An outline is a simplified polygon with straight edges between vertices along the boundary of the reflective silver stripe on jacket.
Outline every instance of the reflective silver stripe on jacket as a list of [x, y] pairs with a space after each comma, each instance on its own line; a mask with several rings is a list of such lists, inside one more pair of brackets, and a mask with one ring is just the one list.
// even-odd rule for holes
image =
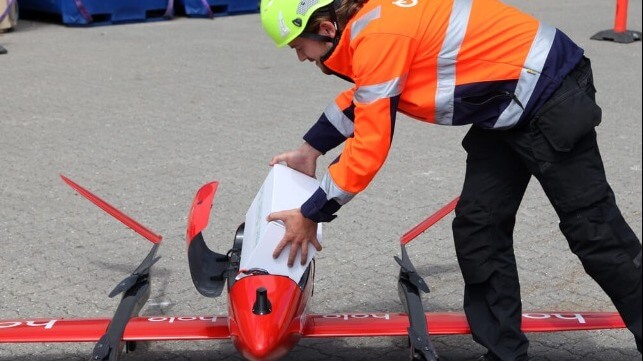
[[354, 132], [354, 124], [352, 120], [346, 116], [336, 103], [333, 102], [327, 106], [327, 108], [323, 111], [329, 121], [343, 136], [347, 138], [352, 136]]
[[379, 99], [393, 97], [399, 95], [401, 92], [406, 78], [406, 74], [400, 77], [397, 77], [389, 81], [377, 84], [358, 87], [354, 93], [354, 99], [356, 103], [369, 104]]
[[531, 47], [520, 75], [515, 92], [516, 98], [520, 101], [519, 105], [514, 99], [500, 116], [494, 126], [494, 128], [505, 128], [513, 126], [518, 122], [524, 110], [523, 107], [526, 106], [533, 92], [538, 81], [554, 40], [556, 33], [556, 28], [541, 22], [539, 28]]
[[350, 40], [352, 41], [370, 22], [381, 17], [381, 6], [379, 6], [365, 14], [360, 18], [355, 21], [351, 27], [351, 36]]
[[[386, 82], [357, 88], [354, 94], [354, 100], [359, 103], [368, 104], [380, 99], [400, 95], [403, 83], [406, 77], [402, 76]], [[357, 37], [364, 28], [373, 21], [381, 17], [381, 5], [371, 10], [355, 21], [351, 27], [351, 41]]]
[[435, 122], [444, 125], [453, 125], [455, 81], [456, 79], [456, 60], [467, 29], [472, 5], [472, 0], [455, 0], [453, 6], [445, 38], [437, 60], [437, 86], [435, 100]]
[[330, 200], [334, 199], [336, 201], [341, 205], [348, 203], [355, 195], [355, 194], [344, 191], [337, 186], [332, 179], [329, 173], [326, 173], [322, 179], [320, 186], [327, 196], [327, 199]]

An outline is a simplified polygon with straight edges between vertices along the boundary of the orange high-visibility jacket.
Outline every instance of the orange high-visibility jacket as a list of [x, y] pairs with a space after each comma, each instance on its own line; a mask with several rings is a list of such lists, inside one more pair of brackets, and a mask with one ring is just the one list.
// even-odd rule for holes
[[386, 159], [390, 147], [397, 111], [425, 122], [443, 125], [474, 124], [482, 128], [507, 129], [525, 121], [543, 104], [582, 57], [583, 51], [559, 30], [496, 0], [370, 0], [347, 24], [336, 47], [324, 64], [338, 75], [353, 82], [354, 86], [338, 95], [304, 137], [311, 146], [324, 153], [345, 141], [344, 149], [323, 178], [319, 189], [301, 208], [303, 215], [316, 221], [331, 221], [338, 209], [367, 187]]

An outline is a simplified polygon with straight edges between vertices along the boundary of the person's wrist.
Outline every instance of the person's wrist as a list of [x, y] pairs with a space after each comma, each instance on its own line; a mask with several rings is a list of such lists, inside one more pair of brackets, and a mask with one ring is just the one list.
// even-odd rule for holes
[[301, 152], [307, 157], [312, 157], [313, 159], [317, 159], [318, 157], [322, 155], [322, 153], [307, 142], [304, 142], [300, 148]]

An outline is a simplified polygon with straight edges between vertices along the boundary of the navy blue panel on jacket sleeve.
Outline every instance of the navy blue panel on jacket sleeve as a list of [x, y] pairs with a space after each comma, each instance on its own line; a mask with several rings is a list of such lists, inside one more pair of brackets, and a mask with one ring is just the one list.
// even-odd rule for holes
[[303, 137], [304, 140], [314, 148], [323, 154], [336, 147], [345, 141], [346, 137], [339, 132], [330, 122], [325, 114], [322, 114], [318, 120]]

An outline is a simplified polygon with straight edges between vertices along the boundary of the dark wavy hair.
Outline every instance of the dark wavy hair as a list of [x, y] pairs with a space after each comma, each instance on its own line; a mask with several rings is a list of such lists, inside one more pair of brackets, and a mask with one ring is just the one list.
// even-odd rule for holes
[[346, 24], [363, 6], [369, 0], [335, 0], [334, 2], [315, 11], [311, 16], [304, 31], [315, 33], [317, 32], [322, 21], [332, 21], [330, 9], [331, 6], [336, 6], [335, 11], [337, 18], [338, 26], [340, 30], [343, 30]]

